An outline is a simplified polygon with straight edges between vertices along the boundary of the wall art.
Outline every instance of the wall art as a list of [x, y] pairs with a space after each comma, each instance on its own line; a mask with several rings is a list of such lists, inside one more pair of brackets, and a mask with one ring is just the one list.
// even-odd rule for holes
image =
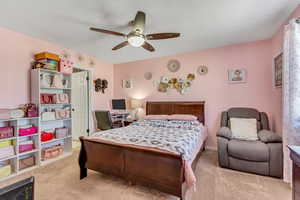
[[158, 91], [164, 93], [166, 93], [170, 90], [168, 89], [173, 89], [177, 90], [180, 94], [184, 94], [191, 86], [193, 81], [195, 78], [195, 74], [189, 73], [185, 78], [175, 77], [172, 78], [164, 76], [162, 77], [158, 85]]
[[278, 56], [274, 58], [274, 83], [275, 87], [282, 87], [282, 77], [283, 61], [283, 53], [279, 54]]
[[103, 94], [105, 93], [105, 89], [109, 88], [108, 87], [108, 81], [106, 79], [102, 79], [98, 78], [99, 79], [94, 80], [95, 87], [95, 91], [98, 92], [102, 92]]
[[147, 80], [151, 80], [152, 78], [152, 73], [151, 72], [147, 72], [144, 74], [144, 78]]
[[202, 65], [198, 67], [197, 72], [199, 75], [206, 75], [208, 72], [208, 67], [204, 65]]
[[180, 62], [178, 60], [172, 59], [174, 60], [170, 60], [167, 65], [168, 70], [171, 72], [177, 72], [180, 68]]
[[246, 69], [229, 69], [228, 72], [228, 79], [229, 83], [246, 83], [247, 79], [247, 73]]
[[133, 81], [131, 80], [122, 80], [122, 87], [126, 89], [134, 88], [133, 87]]

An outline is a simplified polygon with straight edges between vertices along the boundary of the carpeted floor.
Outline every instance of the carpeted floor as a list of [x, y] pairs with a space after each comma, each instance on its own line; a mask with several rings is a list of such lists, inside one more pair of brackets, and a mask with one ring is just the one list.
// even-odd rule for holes
[[[90, 171], [89, 170], [87, 179], [79, 180], [79, 170], [77, 162], [78, 150], [75, 150], [72, 156], [49, 165], [26, 173], [0, 184], [2, 186], [33, 175], [36, 179], [36, 185], [35, 189], [36, 195], [36, 200], [156, 200], [160, 200], [164, 199], [169, 200], [178, 199], [178, 198], [168, 195], [143, 187], [135, 186], [131, 186], [122, 180]], [[219, 168], [217, 164], [217, 156], [216, 152], [211, 151], [207, 151], [203, 153], [197, 166], [196, 173], [198, 181], [197, 184], [197, 191], [193, 193], [189, 192], [185, 199], [194, 200], [292, 200], [291, 190], [289, 186], [280, 180], [272, 178], [243, 173], [235, 171]]]

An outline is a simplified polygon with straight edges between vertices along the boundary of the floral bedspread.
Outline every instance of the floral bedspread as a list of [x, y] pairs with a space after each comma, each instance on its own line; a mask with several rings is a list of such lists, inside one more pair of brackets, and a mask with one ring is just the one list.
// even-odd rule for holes
[[193, 154], [195, 150], [201, 141], [200, 133], [202, 135], [203, 125], [197, 121], [178, 121], [156, 120], [143, 120], [132, 123], [130, 126], [98, 132], [89, 137], [92, 139], [100, 139], [116, 143], [123, 144], [128, 144], [141, 146], [152, 147], [172, 152], [181, 155], [183, 160], [191, 162], [193, 158]]

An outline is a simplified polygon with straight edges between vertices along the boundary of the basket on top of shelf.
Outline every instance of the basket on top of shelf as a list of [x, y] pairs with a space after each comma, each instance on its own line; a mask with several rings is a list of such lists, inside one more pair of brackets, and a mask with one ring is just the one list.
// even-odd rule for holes
[[60, 58], [60, 56], [56, 54], [47, 52], [41, 52], [43, 53], [39, 53], [34, 56], [36, 61], [33, 65], [32, 67], [33, 69], [40, 68], [57, 71], [67, 74], [69, 74], [73, 73], [73, 70], [74, 62], [65, 58]]

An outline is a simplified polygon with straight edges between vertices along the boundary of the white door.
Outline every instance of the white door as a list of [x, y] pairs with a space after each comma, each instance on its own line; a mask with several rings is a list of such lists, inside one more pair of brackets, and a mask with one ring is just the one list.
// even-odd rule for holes
[[88, 74], [87, 70], [82, 72], [72, 73], [72, 93], [71, 97], [72, 101], [72, 123], [73, 139], [77, 140], [80, 136], [88, 136], [89, 122], [89, 103], [88, 82]]

